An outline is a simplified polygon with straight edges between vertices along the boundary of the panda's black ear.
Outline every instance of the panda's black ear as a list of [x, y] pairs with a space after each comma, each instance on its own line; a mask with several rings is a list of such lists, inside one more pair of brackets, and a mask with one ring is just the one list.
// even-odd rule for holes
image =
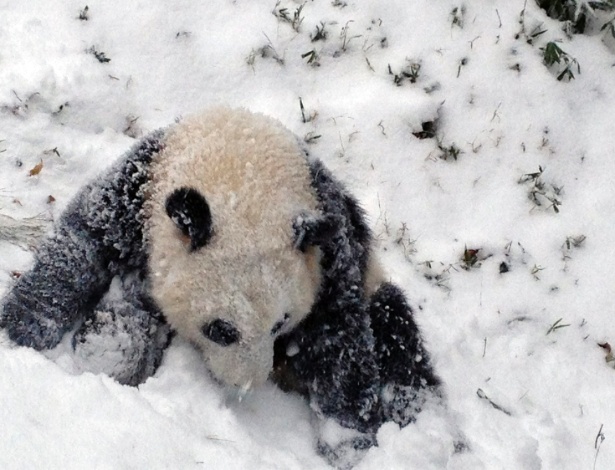
[[165, 207], [167, 214], [184, 235], [189, 238], [191, 251], [194, 251], [206, 245], [212, 236], [212, 219], [209, 206], [204, 196], [199, 192], [192, 188], [183, 187], [173, 191], [166, 199]]
[[338, 232], [343, 223], [342, 217], [337, 215], [327, 215], [316, 217], [311, 215], [301, 214], [293, 221], [294, 241], [294, 245], [296, 249], [305, 252], [309, 246], [322, 245], [332, 239]]

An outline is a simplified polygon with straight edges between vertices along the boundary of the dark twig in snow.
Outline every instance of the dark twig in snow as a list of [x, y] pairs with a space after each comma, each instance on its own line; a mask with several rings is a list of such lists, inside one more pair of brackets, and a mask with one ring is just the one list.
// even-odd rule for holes
[[86, 52], [91, 54], [101, 63], [107, 63], [111, 61], [111, 59], [107, 57], [105, 53], [101, 51], [98, 51], [95, 46], [91, 46], [90, 48], [86, 50]]
[[89, 11], [89, 7], [86, 5], [83, 10], [81, 10], [79, 14], [78, 19], [84, 21], [88, 21], [89, 19], [88, 13]]
[[512, 416], [512, 413], [494, 402], [487, 396], [483, 390], [479, 388], [477, 392], [478, 397], [482, 399], [487, 401], [491, 406], [497, 410], [502, 412], [509, 416]]
[[601, 424], [600, 428], [597, 435], [595, 439], [595, 446], [594, 446], [596, 450], [593, 468], [595, 470], [598, 456], [600, 448], [602, 443], [605, 439], [606, 438], [602, 431], [603, 429], [603, 424]]
[[558, 320], [553, 323], [547, 332], [546, 335], [548, 335], [553, 332], [559, 329], [571, 326], [570, 324], [561, 324], [561, 322], [563, 319], [564, 318], [559, 318]]

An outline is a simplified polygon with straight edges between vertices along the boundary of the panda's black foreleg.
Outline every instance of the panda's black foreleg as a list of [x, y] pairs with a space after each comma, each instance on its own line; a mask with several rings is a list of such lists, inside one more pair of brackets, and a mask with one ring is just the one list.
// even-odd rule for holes
[[96, 373], [105, 373], [123, 384], [135, 386], [143, 382], [156, 371], [161, 362], [164, 350], [168, 346], [171, 336], [170, 329], [162, 315], [142, 291], [143, 282], [130, 279], [122, 279], [118, 276], [112, 282], [110, 291], [99, 303], [74, 335], [73, 340], [76, 361], [83, 370]]
[[297, 354], [289, 358], [297, 375], [301, 377], [301, 382], [306, 385], [311, 407], [317, 411], [320, 417], [318, 427], [318, 450], [334, 466], [338, 468], [351, 468], [376, 441], [375, 434], [381, 422], [379, 402], [380, 381], [377, 361], [374, 352], [374, 340], [364, 301], [360, 297], [360, 293], [350, 290], [345, 293], [334, 292], [337, 302], [326, 302], [327, 309], [320, 312], [317, 307], [310, 318], [298, 330], [302, 330]]
[[41, 244], [32, 269], [20, 277], [0, 305], [0, 328], [5, 328], [10, 338], [18, 344], [40, 350], [55, 347], [61, 340], [64, 334], [74, 328], [84, 313], [89, 312], [105, 292], [114, 275], [123, 270], [133, 269], [145, 266], [145, 253], [142, 229], [143, 222], [142, 209], [144, 197], [142, 187], [149, 180], [148, 166], [153, 155], [160, 150], [162, 132], [156, 132], [139, 142], [105, 175], [83, 188], [68, 206], [56, 224], [55, 233]]
[[412, 311], [407, 303], [404, 295], [398, 287], [389, 283], [383, 283], [370, 299], [369, 313], [374, 334], [376, 359], [379, 365], [382, 388], [380, 396], [383, 421], [393, 421], [402, 426], [414, 421], [424, 402], [426, 389], [438, 395], [439, 381], [432, 368], [418, 328], [413, 318]]
[[292, 358], [294, 369], [307, 386], [312, 406], [320, 411], [324, 416], [333, 418], [343, 426], [365, 432], [374, 431], [379, 426], [378, 403], [379, 376], [378, 365], [373, 354], [374, 340], [363, 302], [351, 293], [346, 300], [341, 294], [333, 307], [321, 312], [316, 308], [314, 312], [300, 328], [299, 343], [299, 353]]
[[54, 236], [46, 240], [39, 249], [33, 268], [19, 278], [0, 306], [0, 326], [6, 329], [10, 338], [20, 345], [33, 347], [38, 350], [55, 347], [66, 332], [73, 328], [83, 310], [100, 296], [110, 281], [111, 276], [108, 270], [96, 268], [104, 263], [102, 254], [93, 247], [88, 237], [80, 226], [61, 225]]

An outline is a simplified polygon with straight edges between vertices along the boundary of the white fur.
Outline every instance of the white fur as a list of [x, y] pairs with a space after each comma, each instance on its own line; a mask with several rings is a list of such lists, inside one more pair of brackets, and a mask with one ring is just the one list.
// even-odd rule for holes
[[[152, 164], [152, 180], [147, 189], [148, 199], [146, 206], [149, 221], [146, 228], [150, 245], [151, 292], [173, 328], [200, 348], [213, 375], [223, 383], [241, 387], [263, 383], [272, 369], [274, 336], [270, 334], [272, 327], [288, 313], [290, 317], [282, 331], [290, 330], [310, 311], [320, 284], [320, 271], [317, 250], [312, 248], [306, 255], [293, 247], [292, 221], [302, 213], [318, 214], [308, 166], [294, 135], [270, 118], [243, 110], [218, 109], [187, 119], [169, 131], [163, 149]], [[165, 213], [165, 200], [171, 192], [180, 187], [193, 187], [206, 198], [211, 210], [214, 234], [207, 245], [191, 253], [185, 239]], [[202, 334], [202, 326], [218, 318], [232, 322], [241, 332], [241, 341], [223, 348]]]

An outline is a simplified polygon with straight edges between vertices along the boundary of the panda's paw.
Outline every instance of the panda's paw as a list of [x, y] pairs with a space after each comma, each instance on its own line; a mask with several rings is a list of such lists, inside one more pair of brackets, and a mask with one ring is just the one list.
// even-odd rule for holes
[[73, 337], [73, 345], [76, 363], [81, 370], [96, 373], [103, 373], [110, 376], [123, 383], [127, 381], [136, 373], [134, 356], [138, 354], [138, 347], [125, 329], [122, 324], [117, 322], [116, 316], [113, 312], [103, 311], [96, 311], [92, 317], [85, 321]]
[[[86, 321], [73, 337], [73, 347], [75, 354], [75, 360], [81, 370], [96, 373], [103, 373], [112, 377], [121, 384], [135, 386], [143, 382], [155, 372], [161, 361], [170, 333], [168, 325], [162, 323], [158, 324], [142, 323], [138, 321], [140, 315], [126, 317], [112, 310], [97, 310], [92, 317]], [[145, 316], [147, 312], [139, 311]]]
[[18, 345], [31, 347], [38, 350], [51, 349], [58, 345], [65, 333], [52, 318], [38, 314], [41, 305], [36, 305], [33, 301], [26, 299], [19, 299], [12, 293], [6, 297], [4, 303], [0, 307], [0, 328], [5, 329], [9, 338]]
[[317, 448], [320, 455], [327, 460], [330, 465], [338, 469], [344, 470], [353, 468], [360, 462], [369, 449], [377, 444], [375, 433], [365, 433], [340, 426], [337, 422], [331, 419], [326, 419], [320, 423], [318, 431], [319, 436]]

